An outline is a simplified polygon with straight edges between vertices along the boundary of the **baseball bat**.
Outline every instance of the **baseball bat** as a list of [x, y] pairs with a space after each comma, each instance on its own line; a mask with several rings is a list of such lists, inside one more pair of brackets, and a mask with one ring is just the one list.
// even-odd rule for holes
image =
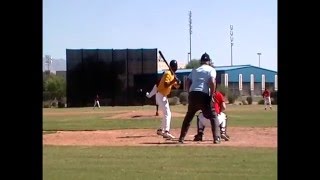
[[159, 53], [161, 57], [166, 64], [169, 68], [169, 69], [173, 75], [174, 75], [177, 80], [178, 80], [178, 79], [175, 73], [170, 66], [163, 55], [161, 51], [159, 51]]

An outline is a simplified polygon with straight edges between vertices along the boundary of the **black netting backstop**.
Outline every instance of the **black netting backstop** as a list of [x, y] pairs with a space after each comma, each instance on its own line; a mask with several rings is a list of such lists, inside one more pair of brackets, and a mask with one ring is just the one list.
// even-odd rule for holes
[[157, 49], [66, 49], [67, 73], [67, 103], [68, 107], [76, 107], [93, 106], [95, 96], [98, 94], [101, 100], [100, 103], [107, 106], [140, 105], [144, 103], [143, 94], [152, 88], [157, 79]]

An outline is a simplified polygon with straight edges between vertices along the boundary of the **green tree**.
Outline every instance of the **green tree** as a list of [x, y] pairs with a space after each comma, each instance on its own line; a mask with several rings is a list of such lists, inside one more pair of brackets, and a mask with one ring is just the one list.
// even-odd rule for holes
[[194, 69], [200, 67], [200, 61], [201, 60], [193, 59], [186, 65], [186, 69]]
[[65, 79], [59, 76], [57, 76], [52, 74], [45, 78], [44, 81], [43, 86], [43, 91], [50, 94], [51, 97], [61, 98], [66, 96], [66, 83]]

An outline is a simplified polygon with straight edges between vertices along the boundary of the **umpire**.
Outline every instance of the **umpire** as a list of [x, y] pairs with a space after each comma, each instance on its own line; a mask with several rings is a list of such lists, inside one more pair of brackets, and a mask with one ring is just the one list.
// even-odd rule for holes
[[219, 122], [215, 110], [212, 106], [213, 96], [215, 91], [216, 85], [216, 71], [211, 65], [211, 60], [208, 54], [204, 53], [201, 57], [200, 64], [202, 65], [196, 69], [193, 69], [189, 75], [186, 82], [186, 86], [189, 91], [188, 104], [188, 109], [183, 122], [179, 139], [180, 144], [181, 142], [182, 144], [190, 126], [190, 124], [195, 114], [198, 110], [202, 111], [205, 118], [210, 119], [213, 138], [213, 144], [220, 144], [220, 135]]

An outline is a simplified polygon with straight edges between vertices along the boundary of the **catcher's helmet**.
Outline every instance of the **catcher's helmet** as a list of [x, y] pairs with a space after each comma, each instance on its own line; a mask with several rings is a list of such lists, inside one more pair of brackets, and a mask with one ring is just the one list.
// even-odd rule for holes
[[171, 60], [170, 63], [170, 67], [173, 69], [177, 69], [178, 65], [176, 60]]

